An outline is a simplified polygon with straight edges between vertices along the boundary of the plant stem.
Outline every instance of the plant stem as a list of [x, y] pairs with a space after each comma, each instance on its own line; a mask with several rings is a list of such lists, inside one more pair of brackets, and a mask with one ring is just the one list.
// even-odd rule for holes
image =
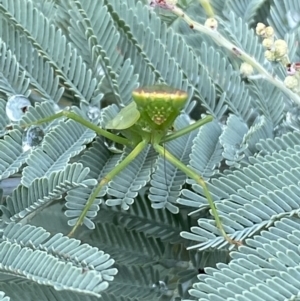
[[199, 0], [199, 1], [201, 5], [205, 11], [208, 17], [213, 17], [214, 15], [213, 9], [211, 5], [210, 6], [210, 1], [208, 0]]
[[213, 30], [199, 23], [194, 21], [188, 16], [183, 12], [183, 10], [176, 6], [170, 10], [176, 15], [181, 18], [193, 29], [208, 35], [220, 46], [224, 47], [232, 53], [237, 56], [243, 61], [249, 64], [259, 72], [263, 77], [265, 79], [271, 83], [278, 88], [297, 104], [300, 105], [300, 96], [299, 96], [286, 87], [282, 81], [274, 77], [258, 62], [252, 57], [229, 41], [216, 30]]

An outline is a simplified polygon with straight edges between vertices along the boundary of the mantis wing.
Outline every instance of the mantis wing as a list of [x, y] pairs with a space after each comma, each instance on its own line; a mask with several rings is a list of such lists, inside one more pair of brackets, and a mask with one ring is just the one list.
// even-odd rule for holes
[[134, 101], [122, 109], [121, 110], [113, 119], [108, 122], [105, 128], [108, 129], [122, 130], [126, 129], [130, 127], [137, 122], [140, 117], [140, 113], [137, 109], [136, 104]]

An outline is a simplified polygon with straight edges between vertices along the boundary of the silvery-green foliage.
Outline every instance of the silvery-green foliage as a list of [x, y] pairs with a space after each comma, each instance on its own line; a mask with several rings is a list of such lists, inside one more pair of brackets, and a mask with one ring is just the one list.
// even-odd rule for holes
[[[99, 296], [108, 301], [165, 300], [297, 300], [299, 288], [299, 240], [299, 222], [300, 134], [299, 107], [277, 88], [263, 79], [245, 79], [239, 72], [241, 61], [205, 35], [196, 32], [170, 12], [150, 8], [147, 0], [0, 0], [0, 197], [1, 201], [0, 296], [3, 300], [97, 300]], [[216, 227], [202, 188], [149, 147], [138, 156], [136, 160], [105, 186], [89, 210], [76, 239], [65, 236], [76, 221], [95, 185], [132, 150], [128, 147], [116, 145], [75, 121], [62, 118], [40, 124], [45, 134], [42, 144], [25, 150], [22, 146], [24, 125], [49, 116], [63, 109], [72, 111], [89, 121], [89, 108], [97, 108], [101, 110], [91, 122], [102, 127], [118, 113], [120, 109], [132, 101], [131, 94], [135, 87], [154, 84], [160, 82], [189, 92], [189, 101], [174, 125], [175, 131], [210, 113], [215, 121], [164, 145], [167, 149], [206, 180], [227, 233], [244, 244], [239, 249], [229, 246]], [[286, 75], [283, 67], [265, 60], [260, 38], [255, 35], [256, 21], [273, 25], [277, 37], [287, 40], [290, 60], [297, 63], [300, 58], [299, 41], [300, 1], [280, 0], [210, 0], [220, 25], [218, 29], [223, 36], [250, 55], [275, 77], [283, 80]], [[10, 121], [5, 112], [6, 102], [12, 95], [22, 95], [30, 100], [32, 106], [28, 107], [19, 121]], [[198, 1], [180, 0], [179, 4], [192, 19], [204, 24], [206, 16]]]

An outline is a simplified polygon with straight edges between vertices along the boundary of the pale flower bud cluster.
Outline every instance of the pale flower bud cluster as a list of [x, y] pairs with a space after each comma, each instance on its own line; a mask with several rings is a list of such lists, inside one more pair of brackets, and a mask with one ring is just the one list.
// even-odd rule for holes
[[218, 26], [218, 21], [214, 18], [209, 18], [205, 21], [204, 26], [209, 28], [213, 30], [216, 30]]
[[264, 35], [266, 26], [265, 25], [265, 24], [259, 22], [258, 24], [257, 22], [256, 30], [256, 34], [260, 36]]
[[299, 79], [295, 76], [290, 75], [286, 77], [284, 81], [285, 86], [290, 89], [294, 91], [298, 89], [299, 87]]
[[149, 5], [152, 7], [158, 7], [166, 9], [172, 9], [176, 6], [177, 2], [177, 0], [149, 0]]
[[274, 33], [274, 29], [270, 26], [266, 26], [265, 24], [259, 22], [258, 24], [257, 22], [256, 30], [256, 34], [263, 37], [264, 38], [266, 38], [273, 37]]
[[300, 92], [300, 68], [299, 63], [295, 63], [291, 64], [288, 64], [287, 68], [287, 72], [288, 76], [285, 78], [284, 82], [285, 86], [293, 91], [293, 92], [298, 93]]
[[[288, 49], [287, 43], [282, 39], [276, 39], [275, 35], [274, 30], [271, 26], [267, 26], [262, 23], [258, 23], [256, 27], [256, 34], [263, 38], [262, 44], [265, 49], [265, 57], [268, 61], [272, 62], [276, 61], [279, 62], [285, 66], [287, 66], [287, 76], [284, 80], [284, 85], [291, 90], [296, 93], [300, 93], [300, 63], [286, 64], [289, 60], [287, 55]], [[242, 65], [240, 70], [242, 73]], [[244, 66], [243, 70], [246, 68]], [[243, 72], [246, 73], [246, 71]]]
[[243, 62], [240, 67], [240, 72], [242, 76], [247, 77], [253, 74], [254, 71], [253, 66], [248, 63], [244, 62]]
[[262, 42], [262, 44], [266, 49], [265, 54], [265, 58], [271, 62], [276, 61], [280, 61], [286, 56], [287, 52], [287, 44], [284, 40], [275, 38], [274, 29], [270, 26], [266, 26], [266, 25], [262, 23], [258, 23], [256, 27], [256, 34], [264, 38]]

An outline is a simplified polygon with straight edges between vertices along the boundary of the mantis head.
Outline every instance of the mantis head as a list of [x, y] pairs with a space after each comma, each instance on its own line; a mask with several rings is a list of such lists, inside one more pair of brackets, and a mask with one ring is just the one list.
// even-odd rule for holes
[[159, 126], [164, 124], [167, 121], [171, 121], [167, 123], [173, 123], [173, 122], [183, 108], [187, 101], [188, 97], [187, 92], [180, 90], [164, 85], [153, 85], [155, 86], [143, 87], [139, 88], [133, 91], [132, 95], [134, 100], [141, 115], [151, 120], [154, 124]]
[[164, 85], [157, 85], [142, 87], [137, 89], [132, 92], [133, 99], [134, 101], [121, 110], [117, 116], [106, 125], [106, 129], [116, 129], [120, 130], [129, 128], [137, 122], [143, 126], [141, 127], [147, 127], [154, 130], [158, 129], [167, 130], [173, 123], [176, 118], [187, 102], [188, 96], [187, 92]]

